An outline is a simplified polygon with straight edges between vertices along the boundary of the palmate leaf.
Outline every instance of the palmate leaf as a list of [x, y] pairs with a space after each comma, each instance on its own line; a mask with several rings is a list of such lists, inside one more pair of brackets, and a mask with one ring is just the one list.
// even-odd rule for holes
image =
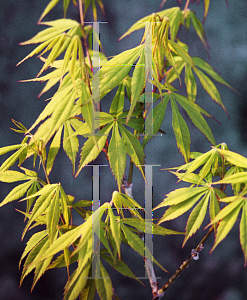
[[170, 49], [174, 52], [179, 56], [183, 59], [182, 60], [192, 67], [194, 67], [194, 63], [193, 60], [187, 52], [177, 43], [170, 41], [168, 43]]
[[198, 108], [198, 106], [187, 98], [183, 96], [173, 92], [171, 93], [181, 106], [184, 108], [188, 115], [191, 120], [194, 124], [206, 137], [213, 145], [216, 145], [216, 143], [211, 130], [207, 123], [201, 114], [201, 112]]
[[233, 184], [231, 185], [242, 183], [246, 183], [247, 181], [247, 172], [238, 172], [238, 173], [228, 176], [219, 181], [212, 183], [215, 184]]
[[135, 67], [132, 78], [131, 83], [131, 104], [128, 115], [126, 121], [127, 124], [129, 120], [136, 105], [136, 104], [145, 85], [145, 48], [143, 48], [139, 58], [138, 62]]
[[196, 83], [195, 78], [192, 72], [191, 65], [190, 67], [187, 63], [185, 66], [185, 82], [187, 93], [188, 98], [193, 102], [195, 102], [197, 93], [197, 87]]
[[[53, 198], [58, 188], [56, 185], [51, 188], [48, 191], [44, 192], [44, 188], [39, 191], [38, 193], [41, 193], [39, 198], [36, 201], [33, 208], [32, 213], [26, 226], [25, 227], [24, 231], [23, 229], [22, 239], [30, 226], [32, 223], [34, 221], [45, 212], [48, 207], [54, 199]], [[51, 237], [53, 238], [53, 232], [54, 228], [51, 228], [52, 224], [52, 222], [50, 219], [51, 223], [49, 225], [48, 233], [51, 233]], [[27, 197], [22, 200], [24, 200], [30, 197], [33, 197], [35, 194], [34, 195]]]
[[[96, 288], [95, 284], [95, 280], [87, 280], [86, 286], [84, 288], [81, 292], [79, 296], [79, 299], [82, 300], [94, 300], [95, 298]], [[90, 269], [89, 273], [89, 277], [93, 276], [92, 275], [90, 271], [92, 270]]]
[[[17, 66], [27, 59], [39, 53], [43, 50], [43, 54], [49, 50], [53, 49], [52, 50], [48, 57], [47, 61], [45, 63], [45, 67], [42, 68], [42, 72], [44, 70], [67, 48], [71, 40], [71, 36], [74, 36], [78, 32], [79, 34], [80, 24], [74, 20], [66, 19], [58, 19], [58, 20], [47, 22], [39, 23], [45, 25], [51, 26], [51, 28], [48, 28], [40, 32], [35, 36], [31, 39], [25, 42], [21, 43], [21, 45], [43, 43], [37, 47], [28, 55], [21, 61], [17, 65]], [[69, 29], [68, 36], [63, 33]], [[44, 50], [45, 46], [47, 48]]]
[[183, 59], [179, 56], [174, 56], [173, 59], [176, 67], [176, 71], [173, 67], [169, 69], [166, 73], [167, 74], [166, 78], [166, 82], [171, 83], [177, 79], [181, 74], [183, 70], [183, 69], [186, 65], [186, 64]]
[[22, 273], [20, 281], [20, 285], [21, 285], [24, 279], [35, 267], [36, 266], [30, 264], [43, 253], [42, 249], [45, 247], [49, 246], [49, 242], [48, 237], [45, 237], [39, 241], [33, 248], [28, 255], [26, 259], [24, 264]]
[[139, 236], [134, 233], [126, 226], [122, 223], [120, 223], [121, 227], [121, 229], [126, 239], [129, 246], [143, 257], [144, 257], [144, 248], [145, 250], [145, 257], [146, 257], [152, 261], [164, 271], [167, 272], [165, 268], [153, 257], [151, 253], [147, 247], [145, 247], [144, 242]]
[[[148, 221], [135, 218], [125, 218], [120, 220], [120, 224], [121, 222], [123, 223], [131, 226], [134, 227], [140, 231], [143, 232], [151, 234], [160, 235], [164, 235], [162, 236], [173, 234], [184, 234], [183, 232], [179, 232], [165, 228], [161, 226], [157, 226], [156, 224], [153, 224], [153, 228], [150, 227], [152, 226], [145, 226], [145, 222], [151, 222], [151, 220], [148, 220]], [[150, 231], [148, 230], [151, 229]]]
[[161, 207], [175, 205], [187, 200], [191, 198], [198, 197], [199, 195], [199, 199], [204, 193], [206, 193], [209, 188], [210, 187], [204, 186], [200, 187], [190, 187], [180, 188], [173, 191], [166, 195], [168, 196], [157, 206], [153, 209], [157, 209]]
[[[45, 260], [41, 262], [36, 266], [35, 271], [33, 283], [31, 289], [31, 293], [33, 289], [37, 282], [43, 274], [44, 274], [48, 267], [53, 257], [50, 257]], [[44, 253], [45, 251], [49, 246], [49, 245], [50, 244], [46, 243], [39, 253], [40, 254]]]
[[[88, 274], [92, 263], [91, 259], [92, 253], [92, 239], [88, 239], [90, 240], [83, 246], [78, 253], [78, 266], [76, 270], [73, 274], [73, 276], [67, 283], [65, 287], [65, 299], [76, 299], [81, 291], [82, 291], [88, 279]], [[85, 273], [83, 277], [81, 277], [81, 273]]]
[[188, 14], [190, 17], [194, 28], [198, 36], [202, 42], [205, 48], [207, 48], [207, 44], [205, 35], [202, 23], [199, 20], [195, 15], [196, 14], [192, 11], [189, 11], [189, 14]]
[[109, 92], [114, 88], [119, 85], [122, 81], [127, 75], [132, 67], [133, 64], [140, 55], [145, 45], [141, 45], [131, 49], [123, 52], [113, 58], [103, 65], [99, 72], [100, 84], [99, 86], [101, 98]]
[[[197, 174], [193, 173], [186, 174], [182, 173], [180, 173], [169, 170], [169, 172], [173, 174], [178, 177], [179, 180], [184, 180], [182, 181], [190, 183], [194, 184], [197, 184], [200, 178]], [[203, 183], [204, 184], [205, 184], [204, 180]]]
[[245, 201], [241, 198], [231, 202], [231, 203], [225, 207], [218, 213], [214, 219], [208, 226], [217, 222], [220, 221], [219, 225], [218, 225], [214, 244], [210, 252], [212, 252], [221, 241], [225, 238], [232, 228], [236, 221], [238, 217], [240, 211], [243, 206], [244, 202]]
[[[29, 144], [32, 145], [37, 141], [42, 140], [42, 146], [43, 150], [44, 148], [47, 143], [60, 127], [61, 126], [71, 117], [71, 113], [74, 107], [74, 103], [76, 98], [76, 93], [75, 91], [71, 91], [70, 93], [65, 96], [61, 98], [59, 104], [57, 104], [56, 108], [54, 108], [52, 112], [52, 116], [44, 121], [45, 122], [41, 124], [38, 129], [35, 133], [30, 140]], [[52, 108], [51, 105], [47, 111], [48, 112], [45, 112], [46, 108], [45, 109], [41, 114], [37, 120], [29, 130], [29, 131], [41, 121], [41, 120], [46, 113], [49, 113]], [[44, 114], [42, 117], [42, 113], [44, 113]]]
[[114, 262], [112, 258], [108, 255], [105, 254], [101, 252], [100, 256], [105, 260], [117, 271], [122, 274], [122, 275], [127, 276], [136, 280], [142, 284], [143, 285], [144, 285], [134, 274], [131, 270], [123, 260], [117, 260], [117, 262]]
[[178, 147], [185, 160], [185, 162], [189, 162], [190, 145], [191, 141], [190, 140], [190, 133], [186, 123], [180, 113], [173, 97], [171, 97], [172, 117], [172, 124], [177, 143], [177, 147]]
[[[205, 164], [208, 160], [214, 151], [211, 150], [203, 154], [198, 155], [193, 161], [189, 163], [178, 168], [178, 171], [182, 170], [186, 170], [186, 174], [185, 172], [184, 176], [188, 175], [193, 172], [201, 166]], [[183, 175], [181, 179], [183, 180]]]
[[[64, 296], [64, 300], [75, 300], [82, 291], [86, 285], [86, 284], [88, 281], [87, 277], [89, 277], [89, 273], [91, 265], [91, 264], [89, 261], [82, 271], [73, 283], [73, 285], [66, 291]], [[73, 275], [74, 275], [76, 271], [71, 275], [72, 281], [74, 277]], [[66, 286], [65, 287], [66, 289]]]
[[34, 176], [29, 176], [17, 171], [14, 171], [8, 170], [6, 171], [1, 173], [0, 176], [0, 181], [2, 182], [9, 183], [18, 181], [29, 180], [33, 179]]
[[246, 267], [247, 259], [247, 201], [245, 200], [242, 207], [242, 212], [241, 219], [239, 227], [240, 233], [240, 242], [242, 250], [244, 254], [245, 261], [245, 265]]
[[157, 224], [161, 224], [162, 222], [174, 219], [180, 216], [186, 212], [202, 197], [206, 194], [209, 188], [210, 187], [204, 186], [202, 187], [197, 187], [181, 188], [171, 192], [167, 196], [159, 205], [154, 208], [154, 210], [155, 210], [161, 207], [167, 206], [171, 206], [166, 211]]
[[207, 210], [209, 200], [210, 192], [209, 190], [204, 196], [203, 198], [192, 211], [188, 219], [186, 227], [186, 234], [182, 246], [184, 246], [187, 241], [200, 227], [205, 217]]
[[121, 257], [120, 247], [121, 241], [120, 227], [118, 223], [117, 224], [117, 219], [114, 214], [111, 208], [109, 208], [108, 211], [108, 215], [110, 219], [110, 227], [112, 234], [113, 237], [116, 244], [117, 249], [119, 258]]
[[49, 149], [46, 165], [46, 169], [47, 175], [49, 175], [52, 169], [55, 159], [56, 156], [60, 148], [61, 142], [61, 137], [63, 126], [61, 126], [56, 133], [53, 139]]
[[101, 300], [112, 300], [113, 294], [112, 282], [108, 273], [101, 261], [100, 262], [100, 274], [101, 278], [96, 278], [95, 280], [96, 288]]
[[[151, 111], [153, 112], [149, 114], [146, 120], [147, 125], [148, 124], [153, 124], [151, 125], [153, 126], [148, 126], [148, 128], [145, 128], [145, 135], [143, 141], [143, 147], [145, 147], [145, 146], [150, 139], [155, 135], [156, 135], [161, 126], [164, 119], [167, 105], [170, 97], [168, 93], [165, 93], [162, 101]], [[152, 123], [150, 121], [150, 119], [152, 119]]]
[[125, 172], [126, 164], [126, 155], [125, 146], [123, 141], [119, 133], [118, 124], [117, 122], [114, 122], [114, 124], [112, 132], [112, 136], [109, 144], [108, 153], [110, 166], [115, 178], [116, 178], [118, 186], [119, 192], [121, 192], [121, 183], [123, 176]]
[[56, 192], [48, 208], [46, 217], [47, 219], [47, 230], [49, 238], [50, 244], [53, 242], [55, 235], [57, 231], [58, 224], [60, 217], [60, 207], [59, 190], [56, 190]]
[[87, 221], [80, 225], [75, 228], [72, 229], [63, 234], [50, 245], [49, 249], [38, 259], [33, 261], [32, 264], [35, 265], [40, 261], [44, 260], [49, 257], [54, 255], [68, 247], [73, 243], [79, 238], [81, 239], [77, 245], [77, 247], [75, 251], [74, 249], [73, 255], [75, 255], [85, 244], [88, 240], [88, 239], [92, 237], [92, 226], [94, 220], [94, 222], [98, 222], [100, 221], [105, 210], [109, 207], [109, 203], [104, 203], [100, 208], [95, 211], [92, 215], [88, 217]]
[[78, 150], [79, 146], [79, 142], [77, 136], [72, 136], [72, 135], [74, 132], [72, 128], [72, 123], [71, 125], [70, 120], [69, 120], [64, 123], [64, 136], [63, 147], [66, 153], [70, 159], [72, 164], [73, 176], [75, 172], [75, 163]]
[[[140, 29], [144, 28], [146, 22], [150, 22], [150, 20], [152, 16], [152, 14], [149, 15], [139, 20], [133, 25], [131, 26], [127, 32], [122, 35], [119, 39], [120, 40], [127, 36], [133, 32]], [[167, 9], [163, 11], [159, 12], [158, 13], [158, 14], [161, 18], [166, 17], [170, 19], [172, 15], [175, 16], [180, 9], [179, 7], [172, 7], [174, 8]], [[175, 27], [177, 27], [177, 23], [175, 21], [174, 23]], [[172, 21], [172, 23], [171, 26], [173, 23]]]
[[83, 144], [81, 155], [79, 166], [75, 176], [79, 176], [78, 175], [82, 168], [92, 161], [96, 159], [99, 154], [102, 150], [105, 144], [108, 135], [110, 131], [113, 126], [113, 123], [107, 125], [102, 129], [100, 130], [99, 135], [100, 136], [96, 136], [97, 144], [97, 146], [95, 143], [92, 136]]
[[30, 187], [36, 180], [30, 180], [26, 182], [17, 186], [10, 191], [10, 192], [0, 204], [0, 207], [10, 202], [20, 199], [22, 197], [23, 197]]
[[243, 168], [247, 169], [247, 158], [246, 158], [243, 156], [234, 152], [228, 150], [224, 150], [220, 149], [217, 148], [217, 151], [228, 161], [232, 164], [237, 166]]
[[143, 149], [143, 148], [138, 139], [121, 124], [119, 124], [119, 129], [120, 129], [124, 144], [125, 144], [127, 154], [129, 155], [134, 163], [140, 171], [143, 177], [144, 179], [145, 177], [143, 170], [142, 165], [144, 165], [144, 159], [145, 155]]
[[196, 67], [198, 67], [205, 72], [216, 81], [232, 89], [234, 89], [218, 74], [214, 71], [214, 70], [209, 64], [199, 57], [192, 57], [193, 60]]
[[19, 149], [18, 148], [20, 149], [13, 154], [6, 160], [3, 163], [0, 168], [0, 173], [1, 173], [9, 169], [21, 156], [27, 149], [27, 145], [26, 143], [22, 143], [20, 148], [19, 145], [17, 145], [9, 146], [1, 148], [2, 151], [0, 153], [1, 156], [1, 153], [4, 154], [15, 149]]
[[209, 77], [207, 77], [204, 73], [199, 70], [195, 68], [194, 67], [194, 71], [198, 77], [205, 91], [209, 94], [211, 98], [223, 108], [227, 115], [227, 112], [225, 107], [222, 101], [219, 93], [217, 89]]
[[[69, 84], [62, 86], [61, 87], [53, 96], [51, 100], [46, 106], [34, 123], [30, 128], [28, 131], [29, 132], [33, 130], [41, 121], [45, 120], [48, 116], [52, 115], [56, 108], [59, 104], [61, 100], [71, 95], [73, 87], [72, 82]], [[66, 99], [67, 101], [69, 100], [67, 99]]]
[[48, 231], [44, 230], [33, 234], [27, 243], [24, 251], [22, 255], [19, 264], [19, 268], [21, 264], [21, 262], [26, 255], [42, 240], [47, 236], [47, 232]]
[[109, 114], [113, 115], [114, 117], [118, 117], [123, 113], [124, 105], [125, 96], [124, 89], [124, 83], [121, 83], [118, 88], [117, 92], [113, 99], [110, 107]]

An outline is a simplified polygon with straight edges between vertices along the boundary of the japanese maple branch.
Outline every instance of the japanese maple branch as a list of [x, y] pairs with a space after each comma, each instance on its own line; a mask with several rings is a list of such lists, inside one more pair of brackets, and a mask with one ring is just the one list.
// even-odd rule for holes
[[164, 295], [165, 292], [179, 276], [189, 265], [192, 261], [198, 259], [199, 252], [203, 249], [203, 246], [205, 242], [214, 230], [214, 226], [213, 224], [207, 233], [200, 242], [196, 248], [197, 249], [192, 249], [191, 254], [188, 259], [184, 261], [181, 265], [175, 272], [171, 277], [158, 291], [153, 297], [153, 300], [161, 299]]
[[188, 8], [190, 1], [191, 0], [187, 0], [184, 8], [184, 12], [186, 12]]

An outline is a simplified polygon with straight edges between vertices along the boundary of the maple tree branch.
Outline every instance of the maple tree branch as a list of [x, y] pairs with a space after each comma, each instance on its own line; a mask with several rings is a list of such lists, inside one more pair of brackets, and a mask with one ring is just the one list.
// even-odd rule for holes
[[181, 265], [170, 278], [158, 291], [157, 294], [154, 295], [153, 300], [157, 300], [162, 298], [163, 297], [165, 292], [179, 276], [189, 265], [193, 260], [198, 260], [199, 256], [199, 252], [203, 249], [204, 246], [203, 246], [205, 242], [214, 230], [214, 226], [213, 224], [207, 233], [202, 239], [198, 245], [195, 249], [192, 249], [191, 254], [188, 259], [184, 261]]

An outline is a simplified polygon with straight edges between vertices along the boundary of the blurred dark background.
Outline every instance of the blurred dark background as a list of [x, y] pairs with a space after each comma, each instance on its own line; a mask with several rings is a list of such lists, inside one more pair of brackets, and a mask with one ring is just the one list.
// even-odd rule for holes
[[[247, 103], [246, 99], [247, 85], [247, 0], [229, 1], [229, 10], [224, 0], [211, 1], [205, 28], [209, 49], [210, 58], [192, 27], [188, 33], [184, 29], [180, 31], [179, 38], [189, 44], [189, 55], [202, 57], [229, 83], [241, 94], [239, 95], [222, 85], [216, 84], [230, 117], [215, 103], [210, 98], [199, 85], [198, 103], [219, 121], [221, 126], [213, 119], [208, 122], [218, 143], [225, 142], [231, 150], [247, 156]], [[20, 42], [30, 39], [42, 28], [35, 24], [49, 1], [29, 0], [1, 0], [0, 5], [0, 147], [20, 143], [23, 137], [8, 128], [13, 127], [11, 119], [19, 121], [29, 128], [45, 106], [44, 100], [50, 97], [55, 90], [37, 100], [37, 96], [44, 85], [37, 83], [17, 83], [18, 80], [34, 78], [41, 67], [40, 60], [33, 58], [28, 60], [16, 68], [15, 65], [33, 50], [34, 46], [19, 46]], [[209, 255], [213, 242], [213, 237], [210, 237], [200, 255], [200, 259], [192, 263], [167, 292], [165, 299], [169, 300], [173, 299], [190, 300], [196, 299], [211, 300], [247, 300], [247, 273], [239, 241], [238, 221], [227, 238]], [[21, 272], [18, 268], [19, 259], [31, 234], [29, 232], [21, 242], [21, 234], [24, 228], [23, 217], [14, 208], [25, 210], [25, 203], [14, 202], [0, 208], [0, 300], [58, 300], [63, 298], [63, 288], [66, 281], [66, 269], [47, 271], [30, 294], [33, 274], [27, 276], [22, 286], [18, 288]], [[101, 39], [106, 56], [115, 55], [139, 44], [143, 33], [137, 32], [118, 42], [118, 38], [135, 22], [141, 18], [158, 10], [161, 0], [113, 0], [103, 0], [106, 16], [99, 16], [99, 20], [106, 20], [110, 23], [100, 25]], [[176, 183], [176, 178], [167, 172], [158, 169], [177, 166], [183, 163], [182, 157], [178, 153], [171, 125], [170, 107], [169, 106], [162, 129], [167, 133], [161, 137], [155, 137], [147, 146], [145, 151], [147, 164], [157, 164], [161, 166], [153, 168], [153, 196], [155, 207], [171, 190], [183, 186]], [[160, 263], [172, 274], [189, 255], [192, 248], [196, 246], [205, 233], [201, 230], [188, 241], [185, 247], [181, 249], [183, 236], [154, 237], [154, 254]], [[51, 174], [51, 182], [61, 182], [66, 192], [74, 195], [78, 199], [92, 199], [91, 166], [84, 169], [74, 181], [69, 160], [62, 151], [58, 156], [58, 161]], [[130, 279], [119, 276], [114, 271], [113, 282], [116, 291], [122, 299], [151, 299], [151, 292], [148, 281], [144, 281], [146, 288]], [[110, 200], [112, 193], [117, 187], [108, 167], [101, 167], [100, 190], [102, 203]], [[210, 145], [205, 137], [188, 121], [191, 132], [191, 150], [203, 152], [210, 150]], [[139, 276], [144, 276], [143, 260], [126, 247], [123, 247], [123, 257]], [[144, 197], [144, 183], [139, 173], [135, 169], [133, 183], [133, 195], [142, 205]], [[169, 228], [182, 231], [185, 227], [188, 214], [164, 225]], [[61, 1], [44, 20], [54, 20], [63, 16]], [[10, 184], [0, 184], [0, 201], [4, 198], [14, 186]], [[195, 10], [198, 18], [202, 21], [203, 13], [203, 0], [199, 6], [191, 4], [189, 8]], [[79, 20], [78, 9], [70, 4], [67, 17]], [[168, 280], [169, 275], [157, 269], [157, 276], [161, 277], [160, 286]], [[168, 0], [163, 9], [177, 5], [176, 0]], [[108, 164], [103, 155], [98, 158], [95, 163]], [[92, 15], [89, 10], [86, 20], [92, 20]], [[24, 167], [31, 167], [31, 162], [25, 162]], [[160, 209], [156, 216], [161, 216], [164, 210]], [[107, 105], [107, 99], [102, 101], [102, 106]], [[1, 164], [7, 156], [0, 159]], [[108, 272], [113, 271], [108, 267]]]

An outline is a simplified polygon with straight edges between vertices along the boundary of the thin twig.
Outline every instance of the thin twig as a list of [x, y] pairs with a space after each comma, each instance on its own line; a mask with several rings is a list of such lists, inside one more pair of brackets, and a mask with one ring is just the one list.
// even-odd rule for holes
[[191, 0], [187, 0], [184, 8], [184, 12], [186, 12], [188, 8], [190, 1]]
[[84, 20], [83, 11], [82, 0], [79, 0], [79, 7], [80, 19], [82, 27], [84, 27]]
[[192, 249], [190, 257], [181, 264], [181, 265], [175, 272], [167, 282], [163, 285], [161, 289], [158, 290], [157, 295], [155, 295], [153, 299], [155, 300], [159, 299], [164, 296], [165, 291], [166, 291], [179, 276], [189, 265], [192, 261], [198, 259], [198, 254], [203, 248], [203, 246], [205, 242], [214, 230], [214, 227], [213, 224], [207, 233], [203, 238], [195, 249]]

